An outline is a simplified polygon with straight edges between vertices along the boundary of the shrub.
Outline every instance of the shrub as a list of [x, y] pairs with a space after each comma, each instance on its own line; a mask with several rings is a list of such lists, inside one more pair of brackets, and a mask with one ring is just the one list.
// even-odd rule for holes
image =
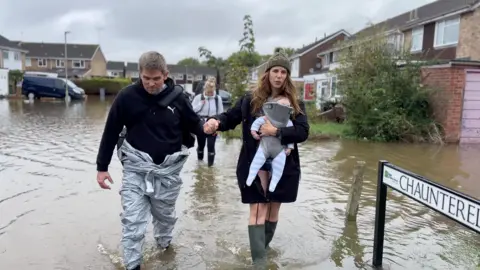
[[386, 41], [384, 37], [370, 37], [364, 40], [358, 39], [349, 44], [345, 44], [340, 57], [340, 67], [334, 71], [338, 77], [338, 86], [344, 95], [342, 102], [346, 109], [348, 122], [355, 137], [378, 141], [436, 141], [441, 140], [438, 127], [434, 121], [431, 107], [429, 103], [430, 90], [421, 84], [421, 63], [412, 60], [411, 56], [408, 51], [395, 50]]
[[100, 91], [100, 88], [105, 88], [106, 95], [115, 95], [122, 89], [132, 83], [131, 79], [123, 78], [116, 78], [112, 79], [106, 78], [92, 78], [90, 79], [82, 79], [74, 81], [76, 85], [84, 89], [87, 95], [98, 95]]

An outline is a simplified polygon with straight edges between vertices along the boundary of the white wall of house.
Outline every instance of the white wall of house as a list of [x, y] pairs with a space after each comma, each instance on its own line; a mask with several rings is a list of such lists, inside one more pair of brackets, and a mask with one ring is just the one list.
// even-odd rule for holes
[[107, 70], [107, 76], [110, 77], [121, 77], [123, 72], [124, 71], [118, 70]]
[[299, 76], [300, 61], [300, 57], [295, 57], [291, 62], [291, 77], [294, 78], [298, 78]]
[[2, 50], [3, 62], [3, 67], [10, 70], [22, 70], [21, 52], [17, 51], [7, 50]]
[[9, 70], [7, 69], [0, 68], [0, 96], [7, 96], [9, 93], [9, 80], [8, 78]]

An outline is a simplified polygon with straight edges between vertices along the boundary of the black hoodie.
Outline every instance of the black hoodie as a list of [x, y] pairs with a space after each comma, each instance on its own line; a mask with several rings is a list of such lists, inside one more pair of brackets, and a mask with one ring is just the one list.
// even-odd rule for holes
[[174, 90], [174, 81], [168, 77], [165, 83], [167, 87], [157, 95], [151, 95], [144, 89], [140, 80], [136, 83], [128, 86], [120, 91], [113, 103], [110, 109], [101, 141], [97, 157], [97, 171], [107, 171], [120, 133], [125, 125], [128, 131], [126, 139], [133, 147], [141, 151], [148, 153], [156, 164], [162, 163], [166, 156], [180, 150], [182, 145], [182, 126], [189, 127], [191, 133], [198, 135], [203, 133], [200, 119], [194, 112], [188, 99], [185, 95], [180, 95], [174, 104], [183, 107], [179, 111], [173, 104], [166, 108], [160, 107], [157, 102], [162, 98]]

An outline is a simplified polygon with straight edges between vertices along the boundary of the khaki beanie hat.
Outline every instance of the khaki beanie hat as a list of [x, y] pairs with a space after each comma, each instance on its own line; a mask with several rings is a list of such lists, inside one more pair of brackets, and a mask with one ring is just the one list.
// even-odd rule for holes
[[291, 70], [291, 66], [290, 62], [288, 58], [285, 54], [281, 52], [280, 48], [277, 48], [275, 51], [274, 55], [268, 60], [265, 68], [265, 72], [269, 71], [272, 67], [279, 66], [280, 66], [286, 69], [290, 75]]

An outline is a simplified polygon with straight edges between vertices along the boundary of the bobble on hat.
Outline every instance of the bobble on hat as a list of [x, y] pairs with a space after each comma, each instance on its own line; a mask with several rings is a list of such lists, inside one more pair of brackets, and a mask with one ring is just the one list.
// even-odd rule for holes
[[283, 52], [280, 48], [276, 48], [274, 52], [274, 54], [267, 62], [267, 64], [265, 68], [265, 72], [269, 71], [272, 67], [279, 66], [285, 68], [290, 74], [291, 70], [291, 66], [290, 62], [288, 58]]

